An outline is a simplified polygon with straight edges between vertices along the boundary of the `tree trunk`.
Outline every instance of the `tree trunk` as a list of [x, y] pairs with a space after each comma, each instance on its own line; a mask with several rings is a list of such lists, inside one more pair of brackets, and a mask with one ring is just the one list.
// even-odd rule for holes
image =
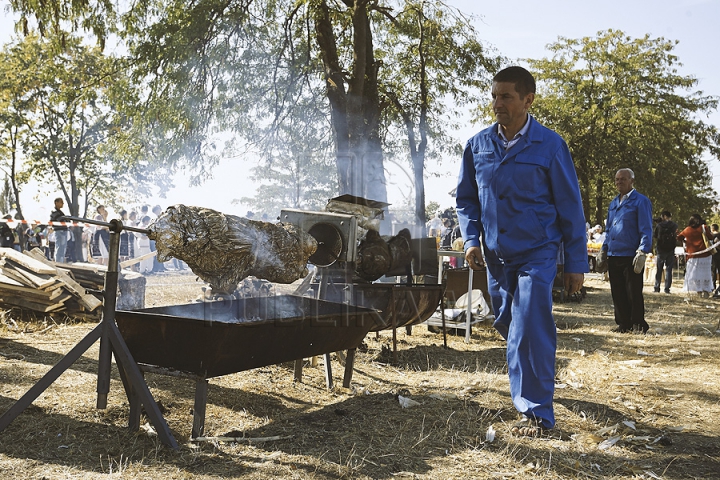
[[377, 67], [374, 57], [371, 29], [366, 0], [347, 1], [351, 6], [354, 37], [353, 41], [354, 59], [351, 78], [346, 82], [341, 65], [329, 9], [325, 0], [321, 0], [315, 6], [314, 18], [318, 44], [325, 69], [326, 92], [331, 108], [331, 118], [335, 139], [339, 190], [340, 194], [351, 194], [382, 202], [387, 202], [387, 195], [382, 148], [379, 132], [380, 106], [378, 90]]
[[603, 221], [605, 217], [605, 212], [603, 206], [603, 190], [604, 182], [602, 178], [598, 177], [596, 181], [595, 204], [595, 216], [597, 224], [603, 226]]

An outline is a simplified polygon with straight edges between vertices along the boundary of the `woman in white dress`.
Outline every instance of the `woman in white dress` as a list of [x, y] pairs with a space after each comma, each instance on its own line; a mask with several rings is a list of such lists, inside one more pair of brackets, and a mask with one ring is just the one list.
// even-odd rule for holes
[[689, 293], [697, 293], [702, 297], [707, 298], [713, 289], [711, 263], [712, 259], [711, 254], [707, 249], [703, 237], [703, 232], [708, 239], [712, 238], [712, 234], [702, 219], [699, 214], [693, 214], [690, 218], [687, 227], [678, 234], [678, 240], [684, 242], [687, 256], [686, 269], [684, 284], [684, 290]]

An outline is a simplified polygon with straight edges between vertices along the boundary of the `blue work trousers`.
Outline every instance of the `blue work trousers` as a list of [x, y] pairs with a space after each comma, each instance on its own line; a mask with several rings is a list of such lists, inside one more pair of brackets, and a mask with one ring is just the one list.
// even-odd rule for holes
[[557, 259], [553, 257], [514, 264], [487, 264], [488, 287], [496, 317], [494, 326], [507, 341], [507, 358], [511, 397], [516, 409], [527, 417], [541, 419], [546, 427], [552, 428], [555, 423], [553, 400], [555, 380], [555, 363], [557, 343], [556, 325], [552, 313], [552, 286], [557, 273]]

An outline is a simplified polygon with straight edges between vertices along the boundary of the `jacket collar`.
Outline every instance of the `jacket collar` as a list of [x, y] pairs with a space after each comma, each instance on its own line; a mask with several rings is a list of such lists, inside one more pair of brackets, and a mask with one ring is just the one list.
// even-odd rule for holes
[[[508, 154], [514, 154], [518, 152], [526, 145], [531, 142], [541, 142], [543, 138], [543, 134], [541, 130], [540, 125], [532, 115], [528, 114], [528, 120], [526, 124], [527, 130], [522, 136], [519, 142], [512, 148], [508, 152]], [[503, 140], [497, 132], [500, 127], [498, 122], [495, 122], [491, 128], [491, 134], [498, 145], [503, 146]]]

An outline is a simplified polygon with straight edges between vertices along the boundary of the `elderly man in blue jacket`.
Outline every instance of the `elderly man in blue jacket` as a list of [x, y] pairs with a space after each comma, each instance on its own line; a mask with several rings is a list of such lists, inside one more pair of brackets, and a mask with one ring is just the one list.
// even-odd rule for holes
[[571, 295], [581, 289], [588, 268], [585, 223], [577, 177], [567, 144], [558, 134], [538, 123], [528, 112], [535, 95], [535, 80], [524, 67], [507, 67], [495, 75], [492, 86], [492, 107], [498, 122], [471, 138], [464, 151], [457, 191], [457, 212], [465, 245], [466, 258], [471, 268], [478, 270], [487, 264], [488, 286], [496, 319], [494, 326], [507, 341], [507, 359], [512, 401], [523, 418], [511, 429], [516, 434], [534, 436], [555, 425], [553, 403], [557, 333], [552, 311], [552, 288], [557, 272], [557, 261], [560, 249], [564, 249], [564, 278], [566, 291]]
[[614, 306], [615, 320], [617, 326], [614, 331], [623, 333], [634, 332], [646, 333], [649, 326], [644, 318], [643, 275], [646, 254], [651, 252], [653, 227], [651, 201], [634, 189], [635, 173], [627, 167], [616, 171], [615, 184], [619, 193], [611, 202], [609, 206], [606, 229], [606, 235], [601, 251], [602, 255], [607, 257], [608, 272]]

